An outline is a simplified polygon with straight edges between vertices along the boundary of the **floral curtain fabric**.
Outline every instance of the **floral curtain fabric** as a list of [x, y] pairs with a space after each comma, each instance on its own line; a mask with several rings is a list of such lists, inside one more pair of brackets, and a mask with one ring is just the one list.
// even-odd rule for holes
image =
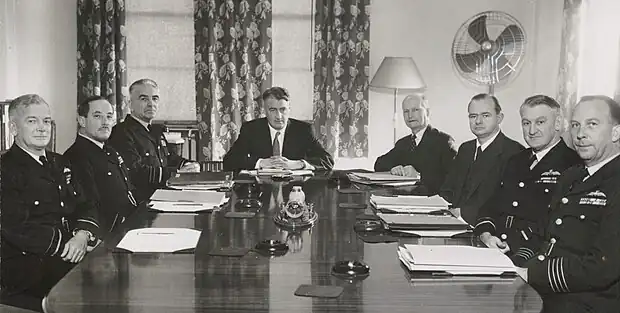
[[[557, 100], [563, 107], [564, 111], [565, 121], [569, 119], [573, 108], [578, 100], [578, 61], [579, 55], [580, 33], [579, 29], [582, 16], [582, 0], [564, 0], [564, 15], [562, 33], [562, 40], [560, 58], [560, 64], [558, 80], [558, 89]], [[563, 136], [568, 145], [572, 146], [572, 141], [569, 134], [565, 133]], [[565, 122], [565, 126], [567, 126], [568, 122]]]
[[194, 0], [195, 36], [196, 111], [200, 134], [200, 160], [221, 160], [237, 137], [242, 123], [264, 115], [259, 100], [262, 92], [272, 85], [272, 40], [271, 36], [272, 16], [271, 0], [243, 0], [239, 1], [221, 0]]
[[116, 108], [117, 115], [119, 122], [128, 111], [127, 105], [128, 99], [126, 64], [125, 10], [124, 0], [77, 0], [77, 63], [78, 67], [77, 80], [77, 99], [78, 103], [89, 96], [96, 95], [106, 96]]
[[334, 157], [357, 158], [368, 156], [368, 107], [369, 61], [370, 0], [316, 0], [314, 36], [314, 88], [313, 105], [316, 134], [323, 145]]

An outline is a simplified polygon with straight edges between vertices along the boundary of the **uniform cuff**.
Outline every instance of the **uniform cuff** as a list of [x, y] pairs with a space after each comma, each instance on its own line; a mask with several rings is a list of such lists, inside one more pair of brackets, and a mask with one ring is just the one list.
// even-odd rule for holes
[[490, 234], [494, 235], [496, 231], [496, 228], [494, 222], [490, 219], [486, 218], [478, 221], [479, 222], [475, 225], [474, 232], [476, 235], [480, 235], [485, 232], [489, 232]]
[[534, 287], [538, 291], [544, 293], [560, 293], [571, 292], [566, 282], [564, 270], [564, 257], [554, 258], [548, 258], [542, 255], [540, 255], [530, 262], [528, 262], [528, 283]]

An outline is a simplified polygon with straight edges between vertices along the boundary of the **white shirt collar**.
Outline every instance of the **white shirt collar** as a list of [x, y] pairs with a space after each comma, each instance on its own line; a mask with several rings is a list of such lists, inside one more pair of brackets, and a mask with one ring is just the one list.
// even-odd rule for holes
[[140, 124], [144, 126], [147, 130], [148, 132], [148, 127], [150, 124], [130, 114], [130, 116], [140, 123]]
[[103, 149], [104, 143], [100, 142], [89, 137], [82, 134], [77, 134], [80, 136], [89, 140], [95, 144], [100, 148]]
[[271, 140], [272, 144], [275, 139], [276, 133], [279, 132], [280, 132], [279, 141], [280, 150], [282, 153], [283, 144], [284, 140], [284, 136], [286, 129], [288, 125], [288, 120], [287, 122], [282, 129], [278, 130], [274, 129], [268, 122], [268, 126], [270, 131]]
[[415, 134], [416, 137], [415, 138], [416, 145], [419, 145], [425, 132], [428, 127], [428, 125], [427, 125], [417, 132]]
[[[40, 156], [34, 154], [18, 145], [17, 146], [28, 154], [38, 163], [42, 165], [44, 164], [39, 160]], [[43, 150], [43, 152], [42, 156], [45, 156], [47, 159], [45, 150]]]
[[493, 142], [500, 132], [500, 130], [498, 130], [492, 137], [483, 144], [480, 144], [480, 143], [479, 139], [476, 139], [476, 149], [479, 147], [481, 147], [482, 152], [483, 151]]
[[561, 140], [561, 139], [554, 144], [542, 150], [535, 153], [536, 159], [539, 163], [545, 155], [558, 144]]
[[618, 153], [608, 158], [593, 166], [586, 166], [587, 171], [588, 169], [589, 176], [593, 176], [597, 171], [612, 160], [620, 155], [620, 153]]

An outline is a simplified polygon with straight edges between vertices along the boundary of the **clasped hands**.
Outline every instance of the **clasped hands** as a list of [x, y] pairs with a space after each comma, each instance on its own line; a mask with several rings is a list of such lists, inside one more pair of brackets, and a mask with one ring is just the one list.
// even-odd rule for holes
[[285, 157], [281, 156], [273, 156], [266, 159], [261, 159], [258, 164], [260, 169], [274, 169], [295, 170], [300, 170], [305, 167], [305, 163], [301, 160], [290, 160]]
[[98, 240], [97, 244], [93, 247], [88, 246], [89, 236], [88, 232], [82, 231], [78, 231], [65, 245], [62, 253], [60, 256], [63, 261], [74, 263], [78, 263], [84, 258], [85, 254], [92, 251], [96, 247], [100, 244], [101, 240]]
[[195, 173], [200, 172], [200, 164], [196, 162], [187, 162], [177, 171], [180, 173]]
[[403, 165], [400, 165], [393, 167], [390, 171], [391, 174], [401, 176], [413, 177], [417, 176], [417, 172], [415, 168], [411, 165], [401, 166]]

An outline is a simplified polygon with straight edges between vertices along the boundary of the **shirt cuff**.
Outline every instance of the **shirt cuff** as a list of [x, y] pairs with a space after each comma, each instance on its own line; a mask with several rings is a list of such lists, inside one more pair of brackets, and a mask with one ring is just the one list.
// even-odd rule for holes
[[315, 167], [309, 163], [305, 160], [302, 159], [301, 161], [304, 163], [304, 167], [301, 169], [311, 170], [315, 170]]
[[256, 163], [254, 168], [256, 169], [260, 169], [259, 165], [261, 161], [262, 160], [264, 159], [259, 158]]

